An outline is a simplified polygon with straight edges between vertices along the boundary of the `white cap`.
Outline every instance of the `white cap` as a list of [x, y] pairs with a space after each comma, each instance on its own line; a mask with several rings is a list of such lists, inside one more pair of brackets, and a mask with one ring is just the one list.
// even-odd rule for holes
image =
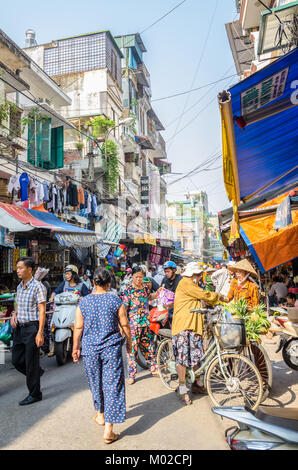
[[199, 264], [195, 262], [187, 263], [184, 273], [181, 275], [187, 277], [191, 277], [195, 274], [201, 274], [203, 271], [202, 266]]

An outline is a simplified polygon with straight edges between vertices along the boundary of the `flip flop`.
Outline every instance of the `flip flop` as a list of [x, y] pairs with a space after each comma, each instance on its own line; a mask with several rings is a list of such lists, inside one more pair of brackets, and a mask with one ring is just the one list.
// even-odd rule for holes
[[128, 384], [131, 385], [133, 385], [135, 383], [135, 379], [131, 378], [128, 379]]
[[119, 439], [119, 434], [114, 434], [114, 437], [109, 439], [105, 439], [104, 437], [104, 443], [107, 444], [111, 444]]

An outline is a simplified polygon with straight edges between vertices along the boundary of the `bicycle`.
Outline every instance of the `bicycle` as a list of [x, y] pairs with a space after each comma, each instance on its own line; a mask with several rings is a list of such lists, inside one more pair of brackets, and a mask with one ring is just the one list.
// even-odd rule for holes
[[[217, 406], [248, 406], [252, 409], [256, 409], [262, 401], [263, 393], [263, 381], [261, 375], [256, 366], [244, 355], [236, 351], [247, 345], [246, 344], [245, 326], [242, 321], [233, 324], [239, 325], [239, 334], [235, 341], [229, 344], [224, 342], [221, 336], [221, 328], [223, 317], [223, 310], [221, 306], [218, 306], [213, 309], [203, 308], [191, 310], [191, 313], [200, 313], [205, 315], [204, 324], [203, 340], [207, 340], [206, 350], [196, 371], [188, 368], [186, 372], [186, 382], [189, 387], [200, 376], [204, 374], [204, 385], [213, 404]], [[170, 390], [177, 390], [179, 383], [173, 351], [171, 339], [164, 339], [160, 344], [157, 353], [157, 362], [159, 374], [163, 385]]]

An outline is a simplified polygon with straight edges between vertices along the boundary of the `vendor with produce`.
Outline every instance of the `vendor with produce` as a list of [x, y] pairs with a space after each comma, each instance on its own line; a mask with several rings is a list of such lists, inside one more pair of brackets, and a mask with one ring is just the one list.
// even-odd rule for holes
[[252, 280], [251, 276], [257, 277], [257, 273], [246, 258], [236, 263], [232, 266], [228, 266], [229, 270], [235, 273], [236, 278], [231, 281], [230, 289], [227, 297], [223, 298], [225, 302], [229, 302], [233, 300], [245, 299], [248, 307], [252, 308], [259, 305], [259, 296], [258, 287], [256, 283]]

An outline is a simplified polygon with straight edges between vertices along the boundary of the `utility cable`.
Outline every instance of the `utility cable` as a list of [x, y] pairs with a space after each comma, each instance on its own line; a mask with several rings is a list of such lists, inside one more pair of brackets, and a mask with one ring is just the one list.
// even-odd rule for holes
[[226, 79], [228, 79], [239, 75], [237, 73], [232, 75], [224, 77], [218, 80], [193, 89], [179, 93], [171, 95], [165, 97], [159, 98], [150, 101], [153, 102], [160, 101], [164, 100], [169, 99], [187, 94], [194, 92], [218, 83]]
[[[219, 0], [216, 0], [216, 3], [214, 11], [212, 16], [204, 43], [198, 63], [196, 69], [192, 82], [190, 89], [192, 89], [196, 80], [198, 72], [202, 62], [206, 48], [209, 37], [213, 24], [218, 5]], [[173, 135], [169, 140], [173, 140], [175, 139], [182, 120], [183, 115], [187, 106], [189, 97], [188, 93], [184, 104], [184, 105], [181, 117], [180, 117], [177, 125]], [[168, 149], [169, 151], [171, 147], [171, 144]]]

